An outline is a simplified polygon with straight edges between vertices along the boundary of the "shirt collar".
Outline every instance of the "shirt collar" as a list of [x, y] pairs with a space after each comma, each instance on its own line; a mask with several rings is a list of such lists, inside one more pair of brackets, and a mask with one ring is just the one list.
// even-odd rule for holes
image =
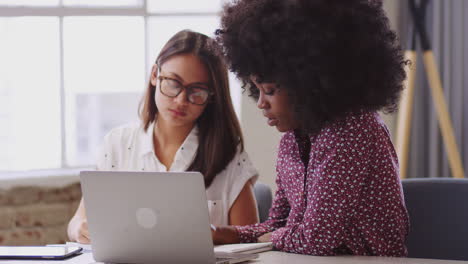
[[[199, 145], [198, 138], [198, 132], [199, 130], [197, 125], [195, 125], [186, 138], [176, 153], [173, 164], [170, 170], [183, 167], [183, 171], [187, 169], [194, 159]], [[154, 126], [155, 122], [152, 122], [146, 131], [143, 130], [143, 126], [141, 129], [142, 134], [139, 149], [139, 155], [142, 156], [151, 153], [155, 156], [154, 149], [154, 139], [153, 135], [154, 131]]]
[[173, 164], [172, 163], [170, 171], [186, 171], [191, 164], [195, 158], [199, 144], [198, 137], [198, 127], [196, 124], [184, 141], [181, 146], [176, 153]]

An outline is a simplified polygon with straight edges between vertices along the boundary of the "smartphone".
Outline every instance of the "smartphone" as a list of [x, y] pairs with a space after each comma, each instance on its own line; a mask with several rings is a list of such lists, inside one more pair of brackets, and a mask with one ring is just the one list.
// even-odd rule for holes
[[0, 259], [35, 259], [46, 260], [44, 259], [53, 260], [60, 260], [65, 259], [78, 254], [82, 251], [82, 247], [72, 246], [67, 246], [62, 246], [0, 246]]

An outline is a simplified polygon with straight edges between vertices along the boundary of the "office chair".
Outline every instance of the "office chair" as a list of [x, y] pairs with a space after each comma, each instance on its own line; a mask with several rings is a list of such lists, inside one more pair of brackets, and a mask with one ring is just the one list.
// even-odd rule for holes
[[402, 184], [406, 203], [410, 218], [410, 230], [407, 240], [407, 245], [409, 257], [420, 258], [461, 260], [468, 260], [468, 179], [440, 178], [414, 178], [402, 180]]
[[254, 192], [257, 203], [259, 214], [260, 222], [263, 222], [268, 218], [269, 210], [272, 204], [272, 193], [270, 188], [268, 185], [258, 182], [254, 185]]

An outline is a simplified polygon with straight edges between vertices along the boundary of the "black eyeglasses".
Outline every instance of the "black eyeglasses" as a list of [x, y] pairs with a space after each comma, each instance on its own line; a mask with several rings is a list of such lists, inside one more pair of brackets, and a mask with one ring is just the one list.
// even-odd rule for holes
[[179, 81], [175, 79], [163, 76], [159, 76], [158, 78], [160, 82], [160, 89], [161, 93], [167, 96], [172, 98], [176, 97], [181, 93], [184, 88], [187, 93], [187, 98], [189, 102], [198, 105], [203, 105], [207, 103], [209, 99], [214, 93], [206, 88], [194, 85], [185, 86]]

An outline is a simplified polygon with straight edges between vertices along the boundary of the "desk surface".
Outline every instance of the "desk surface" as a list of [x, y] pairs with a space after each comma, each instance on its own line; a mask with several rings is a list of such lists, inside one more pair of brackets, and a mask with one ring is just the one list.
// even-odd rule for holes
[[[316, 263], [325, 264], [360, 264], [364, 263], [385, 264], [459, 264], [464, 263], [468, 264], [468, 261], [438, 260], [427, 259], [405, 258], [372, 257], [358, 256], [323, 257], [310, 256], [286, 253], [274, 251], [259, 253], [259, 258], [253, 261], [247, 262], [245, 264], [258, 264], [262, 263], [275, 264], [307, 264], [312, 264]], [[93, 258], [91, 253], [83, 253], [83, 254], [65, 261], [11, 261], [13, 260], [6, 261], [2, 261], [2, 263], [9, 264], [30, 264], [34, 263], [49, 264], [85, 264], [96, 263]]]

